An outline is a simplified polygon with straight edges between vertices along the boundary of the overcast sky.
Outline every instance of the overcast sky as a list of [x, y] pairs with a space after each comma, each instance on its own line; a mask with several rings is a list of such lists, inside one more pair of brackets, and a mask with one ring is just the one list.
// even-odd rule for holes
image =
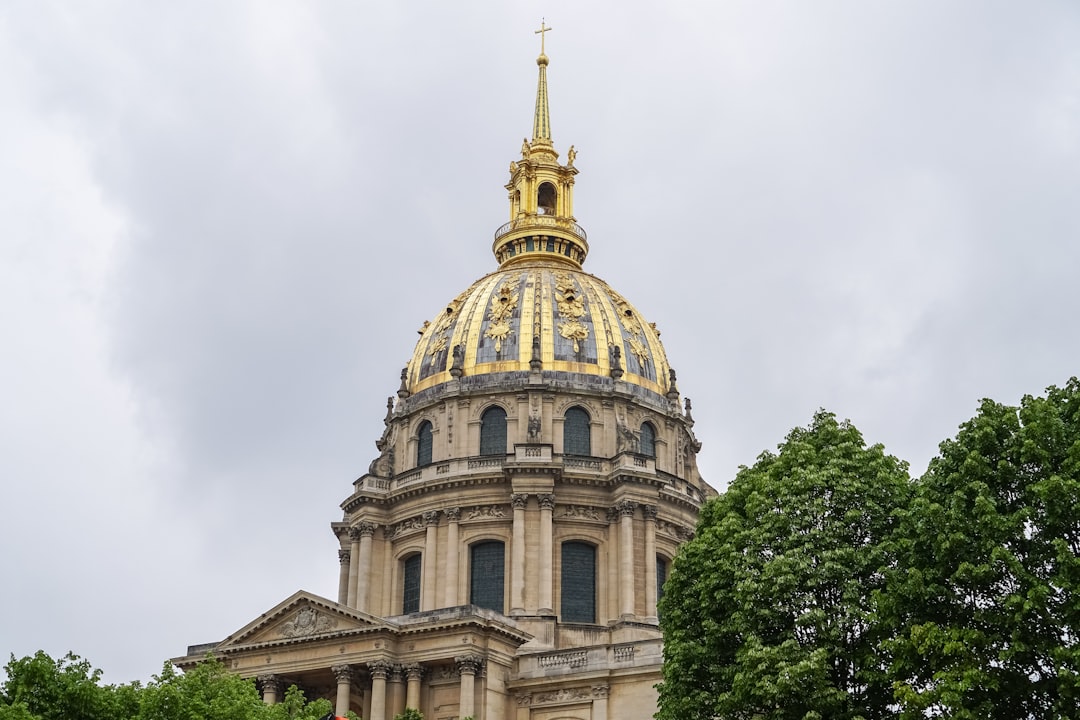
[[1077, 374], [1080, 357], [1080, 3], [1051, 1], [643, 2], [176, 2], [7, 0], [0, 7], [0, 614], [0, 654], [79, 652], [115, 682], [148, 677], [190, 644], [220, 640], [300, 588], [335, 598], [339, 563], [329, 523], [374, 454], [386, 405], [423, 323], [478, 277], [494, 269], [492, 233], [507, 217], [507, 168], [531, 128], [540, 17], [546, 16], [552, 125], [557, 149], [578, 149], [575, 209], [593, 248], [586, 265], [657, 323], [683, 393], [693, 399], [705, 478], [719, 488], [822, 406], [847, 419], [918, 472], [986, 396], [1011, 404]]

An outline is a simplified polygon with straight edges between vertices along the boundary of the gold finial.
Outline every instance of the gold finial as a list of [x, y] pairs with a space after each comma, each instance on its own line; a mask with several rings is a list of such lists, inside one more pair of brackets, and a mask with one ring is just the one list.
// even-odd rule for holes
[[541, 28], [533, 33], [541, 35], [541, 56], [545, 55], [545, 33], [553, 28], [545, 26], [544, 18], [542, 18]]

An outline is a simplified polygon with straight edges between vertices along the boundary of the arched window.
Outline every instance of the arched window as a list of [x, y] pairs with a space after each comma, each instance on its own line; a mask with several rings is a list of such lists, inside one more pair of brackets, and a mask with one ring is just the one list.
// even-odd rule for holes
[[663, 586], [667, 579], [668, 563], [664, 557], [657, 555], [656, 560], [657, 603], [659, 603], [663, 596]]
[[561, 621], [571, 623], [596, 623], [596, 548], [584, 542], [570, 541], [562, 543], [561, 566]]
[[574, 405], [565, 412], [563, 430], [563, 453], [569, 455], [591, 456], [591, 448], [590, 415], [582, 408]]
[[420, 608], [421, 578], [421, 564], [422, 556], [419, 552], [405, 558], [403, 565], [403, 614], [418, 612]]
[[550, 183], [546, 182], [539, 185], [537, 197], [538, 214], [545, 215], [554, 215], [556, 207], [556, 198], [557, 194], [555, 186]]
[[506, 455], [506, 412], [500, 406], [492, 406], [483, 412], [481, 417], [480, 440], [480, 455]]
[[648, 422], [644, 422], [641, 426], [640, 431], [639, 450], [640, 454], [650, 457], [655, 457], [655, 430], [652, 424]]
[[416, 464], [418, 467], [430, 464], [432, 461], [432, 447], [433, 443], [432, 430], [432, 424], [425, 420], [420, 425], [417, 432], [418, 439]]
[[477, 606], [491, 609], [501, 613], [504, 612], [504, 543], [497, 541], [486, 541], [472, 545], [470, 549], [470, 603]]

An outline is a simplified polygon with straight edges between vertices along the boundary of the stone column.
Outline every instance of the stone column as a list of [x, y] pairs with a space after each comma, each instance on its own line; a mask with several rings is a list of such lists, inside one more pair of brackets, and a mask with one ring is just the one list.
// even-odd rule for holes
[[422, 569], [422, 586], [421, 611], [435, 609], [436, 601], [435, 592], [436, 588], [437, 564], [437, 541], [438, 511], [428, 511], [422, 514], [426, 529], [425, 548]]
[[421, 683], [423, 672], [422, 666], [418, 663], [404, 664], [403, 669], [406, 676], [407, 683], [406, 702], [406, 708], [420, 709], [420, 699]]
[[370, 715], [370, 720], [386, 720], [386, 680], [391, 667], [390, 663], [384, 660], [368, 663], [368, 667], [372, 680], [372, 691]]
[[455, 660], [460, 677], [460, 688], [458, 717], [463, 718], [475, 716], [475, 677], [482, 667], [483, 658], [477, 655], [455, 656]]
[[372, 555], [373, 537], [376, 527], [374, 523], [362, 521], [356, 525], [360, 536], [359, 549], [359, 561], [357, 567], [358, 573], [357, 590], [354, 607], [361, 612], [368, 612], [368, 606]]
[[446, 566], [443, 607], [453, 607], [460, 604], [458, 596], [459, 580], [459, 530], [460, 510], [459, 506], [443, 510], [448, 520], [448, 532], [446, 556]]
[[388, 715], [394, 717], [403, 712], [405, 707], [405, 693], [403, 672], [401, 664], [394, 664], [391, 668], [388, 679], [387, 693], [388, 697]]
[[513, 511], [512, 542], [511, 553], [511, 616], [525, 614], [525, 593], [526, 519], [525, 515], [528, 499], [528, 494], [513, 494], [511, 499]]
[[338, 553], [340, 566], [339, 577], [338, 604], [347, 605], [349, 584], [350, 568], [350, 560], [351, 554], [349, 549], [339, 549]]
[[360, 530], [356, 527], [351, 527], [348, 532], [351, 540], [350, 555], [349, 588], [347, 598], [347, 606], [355, 608], [358, 588], [358, 583], [360, 582], [359, 571], [360, 547]]
[[622, 501], [616, 505], [620, 518], [619, 536], [620, 612], [620, 620], [633, 620], [635, 613], [633, 545], [633, 516], [636, 509], [636, 503], [629, 501]]
[[331, 669], [335, 676], [337, 681], [337, 688], [335, 708], [335, 715], [341, 716], [345, 716], [346, 712], [350, 710], [351, 690], [351, 686], [353, 677], [353, 671], [350, 665], [345, 664], [343, 665], [334, 665]]
[[593, 703], [591, 716], [592, 720], [608, 720], [608, 707], [609, 685], [593, 685], [592, 689]]
[[283, 682], [279, 676], [272, 674], [266, 674], [257, 676], [257, 683], [262, 693], [263, 700], [268, 706], [279, 702], [281, 690], [283, 689]]
[[553, 546], [553, 539], [552, 516], [556, 497], [552, 494], [542, 494], [538, 496], [540, 509], [539, 608], [538, 613], [542, 615], [554, 615], [552, 566]]
[[651, 505], [642, 505], [645, 522], [645, 616], [645, 622], [658, 623], [657, 602], [656, 534], [657, 518], [657, 506]]

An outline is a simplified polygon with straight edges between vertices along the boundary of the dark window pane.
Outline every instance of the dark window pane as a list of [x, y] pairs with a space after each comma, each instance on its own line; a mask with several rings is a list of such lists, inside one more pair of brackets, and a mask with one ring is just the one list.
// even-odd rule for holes
[[418, 433], [417, 460], [417, 466], [423, 466], [432, 463], [432, 446], [433, 442], [432, 433], [432, 426], [430, 422], [424, 421], [420, 426]]
[[403, 601], [403, 613], [419, 612], [420, 606], [421, 554], [417, 553], [406, 558], [404, 562]]
[[651, 457], [655, 457], [655, 431], [653, 426], [647, 422], [642, 424], [640, 431], [639, 452], [644, 455]]
[[596, 554], [594, 546], [581, 542], [567, 542], [562, 545], [561, 583], [561, 622], [595, 623], [596, 569]]
[[663, 595], [663, 587], [667, 577], [667, 561], [663, 558], [657, 555], [656, 560], [657, 588], [657, 602], [659, 602]]
[[589, 423], [590, 419], [588, 413], [580, 407], [572, 407], [566, 411], [564, 418], [563, 454], [587, 456], [591, 455], [591, 440]]
[[481, 417], [480, 444], [480, 455], [506, 455], [506, 412], [500, 407], [494, 406], [486, 410]]
[[504, 595], [504, 543], [496, 541], [473, 544], [470, 553], [470, 604], [504, 613], [503, 599]]

